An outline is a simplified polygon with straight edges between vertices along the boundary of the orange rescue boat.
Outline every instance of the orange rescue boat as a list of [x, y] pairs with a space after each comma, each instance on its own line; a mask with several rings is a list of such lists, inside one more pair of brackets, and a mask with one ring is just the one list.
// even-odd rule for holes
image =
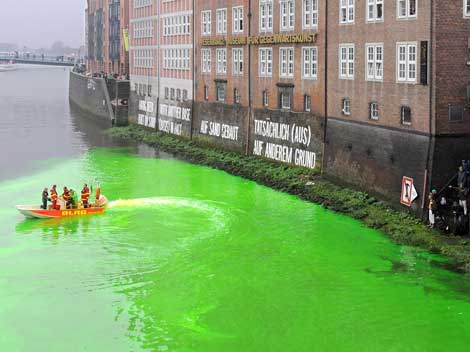
[[24, 205], [20, 205], [16, 206], [19, 212], [29, 218], [56, 218], [71, 217], [88, 215], [99, 214], [103, 213], [105, 211], [105, 207], [107, 203], [107, 199], [105, 196], [101, 195], [99, 200], [91, 207], [87, 208], [67, 209], [62, 205], [60, 210], [52, 209], [43, 209], [38, 206]]

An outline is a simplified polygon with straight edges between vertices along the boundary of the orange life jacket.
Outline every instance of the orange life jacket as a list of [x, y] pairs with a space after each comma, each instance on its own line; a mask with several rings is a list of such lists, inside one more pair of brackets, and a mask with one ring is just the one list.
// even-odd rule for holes
[[88, 200], [90, 196], [90, 192], [88, 188], [89, 187], [87, 187], [83, 189], [81, 193], [81, 199], [87, 201], [88, 201]]

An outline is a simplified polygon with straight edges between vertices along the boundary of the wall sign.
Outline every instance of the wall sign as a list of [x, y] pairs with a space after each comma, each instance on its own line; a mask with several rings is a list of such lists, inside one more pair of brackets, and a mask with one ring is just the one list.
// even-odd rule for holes
[[266, 120], [260, 120], [254, 119], [254, 134], [253, 155], [262, 157], [307, 168], [314, 169], [316, 165], [316, 152], [309, 150], [312, 139], [312, 131], [310, 125], [299, 125], [295, 123], [290, 124], [270, 121]]
[[404, 205], [410, 207], [412, 203], [418, 196], [418, 194], [414, 186], [414, 182], [413, 178], [408, 177], [404, 176], [402, 180], [401, 200], [399, 201]]
[[223, 139], [234, 141], [239, 141], [239, 126], [231, 125], [223, 123], [215, 122], [205, 120], [201, 120], [200, 134], [207, 135]]
[[138, 114], [138, 124], [143, 126], [151, 128], [155, 128], [156, 126], [156, 117], [154, 117], [142, 114]]

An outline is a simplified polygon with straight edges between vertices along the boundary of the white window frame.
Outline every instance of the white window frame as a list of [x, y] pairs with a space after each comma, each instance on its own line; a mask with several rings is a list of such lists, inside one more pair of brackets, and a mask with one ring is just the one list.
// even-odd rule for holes
[[[410, 106], [406, 105], [402, 105], [400, 108], [400, 116], [401, 124], [405, 125], [409, 125], [408, 126], [412, 124], [412, 111]], [[405, 121], [404, 118], [404, 109], [407, 108], [408, 108], [410, 112], [410, 121]]]
[[[397, 83], [417, 84], [418, 68], [418, 47], [417, 42], [398, 42], [396, 46], [396, 79]], [[402, 59], [400, 52], [400, 48], [405, 47], [405, 59]], [[401, 77], [401, 65], [404, 65], [405, 69], [405, 77]], [[410, 48], [414, 48], [414, 60], [411, 60], [411, 55]], [[414, 77], [410, 74], [413, 70], [410, 68], [414, 68]]]
[[[338, 58], [339, 60], [339, 79], [348, 79], [353, 80], [355, 75], [355, 45], [350, 43], [339, 44]], [[343, 65], [343, 61], [345, 65], [345, 69], [344, 74], [342, 69]], [[343, 59], [343, 49], [345, 50], [345, 55]], [[352, 51], [352, 60], [351, 57], [351, 49]]]
[[470, 17], [470, 0], [463, 0], [463, 16], [464, 18], [469, 19]]
[[263, 48], [259, 48], [259, 59], [258, 57], [259, 65], [259, 76], [262, 77], [272, 77], [273, 59], [273, 51], [271, 47], [261, 47]]
[[264, 107], [268, 107], [269, 105], [269, 96], [268, 91], [266, 88], [264, 91], [263, 89], [262, 96], [262, 103]]
[[[284, 78], [293, 78], [294, 76], [294, 47], [280, 47], [279, 50], [279, 77]], [[284, 63], [283, 52], [285, 52], [285, 61]]]
[[307, 94], [304, 94], [304, 111], [306, 112], [310, 112], [311, 110], [311, 96]]
[[351, 115], [351, 102], [349, 98], [343, 98], [342, 101], [342, 113], [347, 116]]
[[202, 69], [202, 73], [210, 73], [211, 71], [211, 48], [202, 48], [201, 51], [201, 61], [202, 59], [201, 65]]
[[[366, 0], [366, 16], [367, 22], [383, 22], [384, 20], [384, 1], [386, 0]], [[379, 18], [377, 17], [378, 13], [378, 6], [381, 5], [382, 9], [382, 17]], [[371, 14], [370, 10], [372, 6], [372, 17], [370, 16]]]
[[[355, 21], [355, 0], [339, 0], [339, 23], [342, 24], [353, 24]], [[344, 9], [344, 13], [345, 17], [343, 17], [343, 11]]]
[[244, 52], [243, 48], [232, 48], [232, 74], [235, 75], [243, 75], [243, 69], [244, 71], [243, 62], [243, 58]]
[[235, 33], [243, 33], [244, 31], [244, 13], [243, 6], [236, 6], [232, 8], [232, 32]]
[[379, 104], [376, 102], [370, 102], [369, 105], [369, 118], [376, 121], [379, 120], [380, 115], [379, 114]]
[[219, 48], [221, 49], [216, 49], [216, 54], [217, 66], [216, 73], [219, 74], [226, 74], [227, 72], [227, 49], [225, 48]]
[[302, 47], [302, 78], [307, 79], [316, 80], [318, 71], [318, 50], [316, 46], [312, 47]]
[[[295, 1], [293, 0], [280, 0], [279, 3], [280, 7], [279, 8], [280, 14], [279, 18], [280, 24], [280, 31], [290, 31], [294, 30], [295, 26]], [[285, 17], [285, 24], [283, 24], [283, 20]]]
[[259, 7], [259, 30], [261, 33], [272, 32], [273, 30], [273, 0], [260, 0]]
[[[287, 92], [282, 92], [280, 93], [281, 97], [281, 109], [284, 110], [291, 110], [292, 102], [292, 94], [291, 94]], [[284, 103], [285, 101], [284, 97], [288, 97], [287, 101], [288, 103], [288, 105], [285, 105]]]
[[211, 10], [204, 10], [202, 11], [201, 12], [201, 32], [203, 36], [207, 36], [211, 35]]
[[219, 34], [226, 34], [227, 32], [227, 8], [221, 8], [216, 10], [216, 23], [217, 21], [216, 29], [216, 33]]
[[305, 29], [316, 29], [318, 26], [318, 0], [303, 0], [302, 3], [303, 5], [302, 10], [303, 8], [302, 15], [302, 28]]
[[[383, 43], [366, 43], [365, 48], [365, 81], [375, 81], [382, 82], [384, 73], [384, 47]], [[369, 65], [372, 65], [372, 73], [369, 72]], [[372, 57], [369, 56], [369, 50], [372, 49]]]
[[[396, 3], [396, 11], [397, 19], [417, 19], [418, 15], [418, 7], [419, 1], [417, 0], [397, 0]], [[415, 1], [415, 13], [414, 15], [410, 15], [410, 1]], [[405, 4], [405, 8], [406, 14], [401, 16], [400, 11], [400, 4], [404, 2]]]

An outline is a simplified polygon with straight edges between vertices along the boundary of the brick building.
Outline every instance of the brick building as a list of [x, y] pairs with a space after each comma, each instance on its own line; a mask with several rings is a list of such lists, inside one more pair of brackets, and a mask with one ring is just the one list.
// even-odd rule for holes
[[414, 185], [421, 197], [412, 207], [418, 211], [425, 205], [425, 195], [431, 187], [440, 188], [453, 176], [460, 161], [470, 158], [468, 98], [467, 87], [470, 81], [470, 0], [445, 1], [407, 0], [336, 0], [328, 2], [327, 59], [327, 117], [328, 121], [325, 149], [324, 170], [331, 175], [344, 179], [344, 174], [348, 174], [347, 182], [358, 184], [379, 195], [397, 202], [400, 198], [402, 177], [406, 176], [414, 179]]
[[[417, 190], [422, 195], [432, 186], [441, 187], [453, 173], [459, 160], [470, 158], [469, 138], [470, 130], [469, 96], [470, 92], [470, 0], [418, 0], [311, 0], [205, 1], [197, 0], [195, 4], [195, 86], [196, 128], [200, 127], [196, 138], [231, 147], [230, 143], [204, 127], [214, 121], [239, 127], [241, 138], [234, 146], [240, 148], [240, 142], [247, 152], [297, 164], [285, 145], [275, 145], [274, 153], [266, 145], [271, 142], [287, 143], [288, 138], [280, 138], [282, 129], [292, 132], [300, 125], [309, 128], [309, 136], [314, 142], [313, 146], [303, 143], [304, 149], [315, 152], [318, 160], [321, 155], [324, 173], [353, 184], [357, 184], [382, 197], [399, 200], [403, 175], [413, 178]], [[243, 21], [243, 30], [239, 31], [237, 21]], [[419, 208], [425, 202], [416, 202], [412, 207]]]
[[86, 54], [87, 70], [90, 72], [101, 72], [123, 74], [127, 74], [129, 67], [129, 55], [124, 46], [123, 31], [128, 28], [129, 18], [129, 0], [87, 0], [86, 17]]

